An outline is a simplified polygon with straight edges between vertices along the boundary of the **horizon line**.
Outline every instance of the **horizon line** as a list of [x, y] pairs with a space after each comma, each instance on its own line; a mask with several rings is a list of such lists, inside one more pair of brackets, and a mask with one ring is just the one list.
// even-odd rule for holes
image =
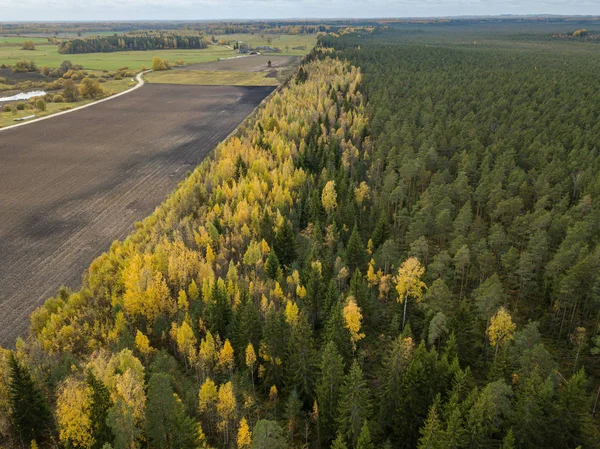
[[544, 13], [516, 14], [504, 13], [506, 14], [486, 15], [471, 15], [467, 14], [459, 15], [433, 16], [387, 16], [365, 17], [301, 17], [267, 18], [260, 17], [254, 18], [239, 18], [203, 19], [122, 19], [104, 19], [100, 20], [88, 19], [58, 20], [16, 20], [0, 21], [0, 24], [29, 23], [52, 23], [56, 24], [67, 23], [76, 23], [80, 22], [89, 23], [121, 22], [125, 23], [146, 22], [181, 22], [186, 23], [235, 22], [257, 22], [296, 21], [317, 22], [321, 20], [334, 21], [365, 21], [396, 20], [451, 19], [455, 20], [468, 19], [492, 19], [504, 18], [508, 19], [531, 18], [564, 18], [595, 19], [600, 21], [600, 14], [577, 14], [573, 15], [563, 14], [548, 14]]

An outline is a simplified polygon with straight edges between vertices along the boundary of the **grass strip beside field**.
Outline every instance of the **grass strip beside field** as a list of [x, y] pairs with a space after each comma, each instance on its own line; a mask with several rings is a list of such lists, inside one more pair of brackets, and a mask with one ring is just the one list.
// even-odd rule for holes
[[301, 34], [296, 35], [276, 34], [228, 34], [215, 36], [217, 40], [226, 40], [230, 42], [240, 41], [246, 43], [252, 47], [263, 46], [277, 47], [282, 51], [274, 54], [284, 56], [303, 56], [309, 53], [316, 44], [318, 37], [314, 34], [307, 35]]
[[199, 85], [220, 85], [243, 86], [274, 86], [279, 84], [277, 77], [266, 77], [267, 73], [263, 72], [235, 71], [218, 71], [190, 70], [188, 71], [174, 71], [152, 72], [145, 76], [146, 81], [150, 83]]
[[[25, 122], [15, 122], [16, 118], [24, 117], [34, 115], [38, 118], [44, 117], [72, 109], [97, 101], [92, 99], [82, 99], [73, 103], [63, 102], [59, 103], [47, 102], [45, 111], [27, 109], [8, 112], [2, 112], [0, 107], [0, 128], [6, 127], [20, 123], [27, 123]], [[109, 97], [127, 90], [138, 84], [135, 82], [132, 83], [128, 78], [121, 80], [112, 80], [102, 84], [102, 87], [110, 94]], [[22, 101], [26, 103], [27, 101]]]

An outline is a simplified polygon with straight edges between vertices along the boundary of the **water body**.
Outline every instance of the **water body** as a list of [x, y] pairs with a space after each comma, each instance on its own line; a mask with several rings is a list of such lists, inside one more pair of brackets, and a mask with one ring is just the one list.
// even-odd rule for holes
[[8, 97], [0, 97], [0, 103], [3, 102], [16, 101], [23, 100], [27, 100], [33, 97], [43, 96], [46, 95], [46, 91], [33, 91], [29, 92], [22, 92], [18, 94]]

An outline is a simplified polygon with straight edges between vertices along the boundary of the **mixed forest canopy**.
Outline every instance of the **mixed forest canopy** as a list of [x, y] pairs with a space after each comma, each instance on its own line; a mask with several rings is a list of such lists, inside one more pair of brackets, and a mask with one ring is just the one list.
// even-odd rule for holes
[[31, 316], [31, 334], [12, 351], [0, 352], [0, 434], [8, 447], [141, 448], [504, 448], [599, 448], [600, 442], [594, 402], [599, 388], [600, 238], [600, 141], [600, 60], [567, 47], [512, 46], [512, 41], [471, 44], [391, 30], [325, 36], [286, 87], [275, 93], [255, 115], [182, 183], [176, 192], [124, 242], [117, 242], [88, 269], [79, 292], [63, 289]]

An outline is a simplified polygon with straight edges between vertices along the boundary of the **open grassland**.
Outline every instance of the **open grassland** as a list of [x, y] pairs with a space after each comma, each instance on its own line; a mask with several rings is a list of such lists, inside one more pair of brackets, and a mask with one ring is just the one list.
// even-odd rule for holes
[[279, 82], [277, 77], [266, 76], [269, 74], [262, 72], [222, 71], [188, 70], [182, 71], [152, 72], [146, 76], [146, 80], [150, 83], [181, 84], [200, 85], [222, 85], [245, 86], [276, 86]]
[[178, 67], [174, 70], [163, 72], [152, 72], [146, 76], [146, 80], [151, 83], [191, 84], [202, 85], [216, 85], [257, 86], [276, 85], [289, 76], [290, 72], [300, 63], [300, 57], [294, 56], [254, 55], [212, 62], [194, 64]]
[[26, 334], [29, 313], [62, 285], [78, 287], [82, 271], [116, 239], [121, 239], [131, 232], [134, 222], [148, 216], [186, 175], [272, 91], [273, 87], [242, 87], [147, 85], [132, 93], [87, 109], [22, 127], [0, 131], [0, 252], [0, 345], [12, 347], [16, 336]]
[[17, 45], [21, 46], [23, 42], [27, 41], [31, 41], [36, 44], [48, 44], [48, 39], [44, 37], [36, 37], [14, 36], [0, 36], [0, 45], [6, 44], [13, 45]]
[[[114, 70], [124, 66], [138, 70], [144, 67], [151, 67], [153, 57], [157, 56], [172, 62], [182, 60], [187, 64], [215, 61], [221, 58], [228, 58], [238, 55], [237, 51], [225, 46], [211, 45], [207, 49], [187, 50], [128, 51], [124, 52], [76, 54], [59, 54], [57, 45], [48, 44], [45, 38], [29, 38], [22, 36], [18, 37], [0, 37], [0, 64], [13, 64], [21, 60], [35, 61], [38, 67], [47, 66], [55, 69], [65, 60], [69, 60], [74, 64], [82, 65], [85, 69], [106, 70]], [[302, 56], [308, 53], [316, 43], [316, 35], [267, 35], [236, 34], [232, 35], [216, 36], [217, 39], [224, 39], [233, 42], [238, 40], [248, 43], [251, 47], [268, 45], [281, 48], [283, 52], [274, 54], [270, 56]], [[21, 50], [21, 43], [26, 40], [33, 40], [36, 44], [35, 50]], [[305, 48], [293, 50], [296, 47]], [[271, 39], [270, 45], [267, 39]]]
[[[37, 118], [47, 116], [59, 112], [75, 108], [95, 101], [91, 99], [83, 99], [79, 101], [71, 103], [54, 103], [50, 102], [46, 103], [46, 110], [44, 111], [24, 109], [25, 110], [16, 110], [9, 112], [3, 112], [0, 108], [0, 128], [12, 125], [16, 123], [14, 119], [33, 115]], [[136, 83], [127, 78], [122, 80], [111, 80], [102, 84], [102, 87], [106, 90], [107, 94], [112, 95], [122, 92], [134, 86]], [[20, 101], [24, 103], [29, 101]]]
[[[176, 67], [177, 71], [195, 70], [218, 71], [246, 71], [253, 72], [277, 70], [297, 66], [301, 60], [301, 56], [286, 56], [270, 54], [268, 55], [252, 55], [217, 61], [193, 64]], [[272, 63], [269, 68], [269, 61]]]
[[46, 66], [54, 68], [59, 66], [63, 60], [70, 60], [73, 64], [80, 65], [87, 69], [104, 70], [115, 70], [124, 66], [138, 70], [144, 66], [150, 68], [154, 56], [173, 61], [183, 60], [187, 63], [194, 63], [212, 61], [237, 55], [236, 51], [220, 46], [210, 46], [206, 49], [190, 50], [171, 50], [135, 51], [104, 53], [70, 54], [58, 54], [58, 47], [54, 45], [38, 45], [34, 51], [22, 50], [20, 45], [13, 46], [0, 46], [0, 64], [13, 64], [23, 59], [29, 61], [34, 60], [39, 67]]
[[[240, 41], [247, 43], [252, 47], [263, 46], [277, 47], [281, 49], [282, 53], [275, 53], [278, 55], [287, 55], [302, 56], [310, 52], [317, 40], [316, 35], [289, 35], [267, 34], [231, 34], [227, 35], [216, 36], [216, 40], [225, 40], [233, 42]], [[302, 49], [297, 47], [305, 47]]]

